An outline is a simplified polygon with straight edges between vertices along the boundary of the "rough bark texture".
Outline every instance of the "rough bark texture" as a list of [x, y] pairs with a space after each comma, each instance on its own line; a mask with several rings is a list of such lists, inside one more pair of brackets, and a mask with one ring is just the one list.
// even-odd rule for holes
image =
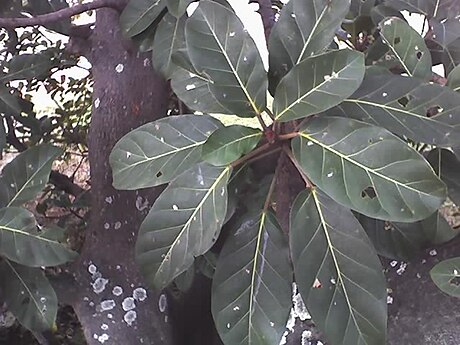
[[[102, 9], [97, 11], [97, 20], [93, 35], [90, 39], [92, 49], [89, 57], [93, 67], [94, 85], [92, 121], [89, 137], [89, 157], [91, 173], [92, 199], [91, 219], [80, 258], [75, 265], [75, 280], [77, 287], [73, 305], [82, 324], [88, 344], [121, 344], [125, 345], [138, 344], [173, 344], [168, 319], [168, 311], [165, 307], [166, 297], [148, 289], [140, 275], [134, 260], [134, 244], [138, 228], [150, 206], [158, 194], [158, 190], [137, 192], [133, 191], [117, 191], [112, 186], [112, 177], [108, 158], [113, 146], [124, 134], [144, 123], [164, 116], [168, 99], [167, 86], [162, 79], [154, 74], [149, 57], [140, 54], [122, 37], [119, 27], [119, 13], [112, 9]], [[135, 300], [135, 308], [131, 310], [133, 291], [138, 288], [147, 289], [147, 298], [142, 301]], [[115, 301], [115, 306], [110, 310], [103, 310], [103, 301]], [[122, 288], [120, 296], [112, 289], [117, 286]], [[135, 311], [135, 320], [130, 323]], [[91, 274], [94, 269], [99, 273]]]

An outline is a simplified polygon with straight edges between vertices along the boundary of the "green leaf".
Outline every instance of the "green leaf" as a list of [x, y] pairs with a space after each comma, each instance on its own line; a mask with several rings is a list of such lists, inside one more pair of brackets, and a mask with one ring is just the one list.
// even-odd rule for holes
[[351, 2], [350, 11], [356, 16], [369, 16], [371, 12], [372, 9], [375, 8], [375, 0], [351, 0]]
[[251, 117], [264, 110], [266, 103], [267, 79], [262, 61], [254, 42], [245, 29], [239, 18], [229, 9], [214, 2], [202, 0], [192, 16], [187, 20], [185, 33], [188, 52], [192, 64], [200, 74], [207, 76], [210, 81], [209, 87], [214, 96], [222, 105], [240, 116]]
[[311, 181], [336, 201], [343, 205], [373, 218], [405, 222], [411, 222], [423, 219], [436, 211], [446, 198], [446, 187], [419, 153], [404, 142], [383, 128], [372, 126], [359, 121], [336, 117], [319, 117], [312, 119], [300, 129], [299, 135], [292, 142], [294, 156]]
[[444, 149], [434, 149], [428, 154], [427, 159], [433, 167], [440, 177], [444, 183], [446, 183], [448, 190], [448, 196], [456, 205], [460, 205], [460, 180], [459, 176], [460, 168], [460, 161], [451, 151]]
[[401, 260], [410, 260], [421, 250], [428, 245], [444, 243], [454, 238], [457, 234], [449, 225], [445, 219], [439, 212], [436, 212], [425, 220], [413, 223], [392, 222], [379, 220], [360, 215], [356, 216], [371, 240], [378, 254], [392, 259]]
[[279, 19], [273, 28], [269, 40], [270, 88], [274, 90], [279, 82], [295, 65], [312, 56], [322, 52], [328, 48], [334, 37], [337, 28], [339, 28], [347, 13], [350, 7], [350, 0], [333, 0], [329, 1], [317, 0], [308, 1], [302, 0], [291, 0], [288, 4], [284, 6]]
[[252, 345], [279, 344], [284, 331], [291, 306], [292, 269], [289, 260], [289, 253], [287, 241], [273, 214], [269, 212], [263, 212], [243, 218], [240, 226], [226, 241], [219, 257], [213, 280], [211, 305], [213, 317], [219, 334], [225, 345]]
[[179, 18], [179, 19], [168, 13], [162, 18], [155, 34], [155, 39], [153, 45], [153, 49], [152, 60], [155, 70], [161, 72], [166, 79], [169, 79], [173, 73], [176, 67], [172, 62], [172, 54], [179, 49], [185, 48], [185, 39], [184, 35], [185, 21], [185, 17]]
[[[375, 6], [371, 9], [370, 14], [371, 17], [374, 24], [377, 25], [384, 19], [388, 17], [397, 17], [403, 20], [405, 20], [403, 15], [398, 11], [384, 4], [380, 4], [380, 5]], [[361, 0], [356, 0], [359, 1]]]
[[460, 4], [456, 1], [423, 0], [386, 0], [385, 3], [393, 7], [398, 10], [408, 10], [409, 12], [422, 14], [430, 18], [435, 17], [441, 19], [446, 18], [450, 16], [454, 13], [458, 13], [460, 10]]
[[187, 8], [191, 3], [195, 1], [196, 0], [165, 0], [168, 2], [166, 2], [168, 9], [169, 13], [178, 18], [179, 18], [185, 14]]
[[379, 25], [380, 33], [384, 43], [391, 49], [385, 56], [385, 64], [391, 68], [396, 66], [401, 67], [409, 76], [429, 80], [432, 74], [432, 62], [430, 53], [424, 41], [423, 37], [402, 19], [396, 17], [392, 17], [383, 20]]
[[23, 54], [14, 56], [10, 61], [8, 65], [9, 69], [7, 74], [3, 77], [0, 80], [4, 82], [23, 79], [30, 79], [37, 78], [45, 74], [47, 74], [53, 65], [52, 60], [50, 60], [50, 57], [43, 54]]
[[8, 308], [20, 322], [24, 326], [30, 330], [40, 332], [52, 329], [55, 321], [58, 307], [57, 297], [51, 285], [41, 269], [35, 268], [30, 268], [15, 264], [3, 259], [0, 263], [0, 289], [2, 292], [2, 298], [7, 304]]
[[460, 65], [456, 67], [449, 73], [448, 77], [447, 86], [448, 86], [453, 90], [459, 92], [460, 92]]
[[283, 122], [304, 117], [322, 112], [337, 105], [352, 94], [358, 88], [362, 81], [365, 72], [364, 61], [364, 57], [362, 53], [348, 50], [339, 50], [330, 52], [304, 60], [293, 68], [281, 81], [276, 90], [273, 106], [276, 120]]
[[0, 113], [4, 113], [6, 115], [14, 115], [18, 116], [20, 115], [22, 111], [17, 98], [15, 95], [11, 94], [9, 89], [3, 86], [0, 86]]
[[127, 134], [116, 143], [109, 158], [113, 174], [113, 186], [118, 189], [133, 190], [161, 185], [170, 181], [201, 160], [201, 148], [211, 133], [221, 126], [220, 122], [207, 115], [181, 115], [177, 116], [170, 116], [142, 126]]
[[[36, 0], [34, 1], [28, 1], [24, 2], [26, 5], [24, 9], [34, 16], [42, 15], [47, 14], [61, 10], [69, 7], [69, 5], [66, 1], [58, 0]], [[64, 18], [56, 22], [46, 23], [45, 22], [44, 26], [49, 29], [68, 36], [71, 25], [71, 21], [70, 17], [68, 18]]]
[[164, 288], [174, 279], [192, 265], [195, 257], [206, 253], [217, 239], [225, 217], [227, 208], [227, 183], [231, 173], [231, 167], [214, 167], [205, 163], [202, 163], [191, 168], [175, 179], [170, 184], [157, 199], [149, 213], [141, 225], [136, 245], [136, 259], [142, 272], [149, 283], [160, 289]]
[[20, 206], [26, 202], [34, 199], [42, 190], [48, 181], [53, 161], [64, 152], [63, 150], [49, 144], [45, 144], [32, 147], [18, 155], [14, 160], [5, 166], [0, 177], [0, 207], [11, 206]]
[[332, 345], [350, 345], [363, 344], [382, 345], [386, 344], [387, 303], [386, 298], [386, 283], [380, 261], [360, 224], [349, 210], [336, 203], [319, 190], [303, 191], [295, 200], [291, 212], [290, 239], [291, 254], [297, 286], [307, 308], [316, 324], [324, 333]]
[[31, 267], [54, 266], [62, 264], [72, 260], [76, 257], [76, 253], [68, 249], [63, 245], [57, 241], [49, 238], [37, 232], [37, 227], [34, 215], [25, 209], [16, 207], [8, 207], [0, 209], [0, 255], [18, 263]]
[[132, 37], [141, 33], [149, 27], [160, 15], [166, 6], [165, 1], [163, 0], [131, 0], [125, 8], [120, 17], [120, 24], [123, 31], [128, 37]]
[[220, 128], [210, 135], [203, 147], [202, 151], [203, 159], [213, 165], [220, 166], [229, 164], [237, 159], [253, 150], [257, 145], [263, 134], [261, 130], [238, 125], [232, 125], [232, 126]]
[[456, 297], [460, 297], [460, 257], [457, 257], [443, 261], [437, 264], [430, 272], [431, 277], [435, 284], [444, 292], [452, 296]]
[[460, 22], [458, 18], [449, 18], [441, 21], [434, 19], [430, 19], [429, 22], [431, 34], [429, 38], [439, 43], [441, 46], [446, 47], [452, 43], [460, 37]]
[[337, 107], [327, 112], [334, 116], [340, 114], [383, 127], [398, 135], [406, 137], [415, 141], [445, 147], [449, 147], [460, 141], [460, 95], [445, 87], [433, 84], [425, 83], [418, 79], [392, 75], [366, 75], [360, 87], [356, 92]]
[[173, 55], [172, 60], [176, 66], [171, 77], [171, 87], [180, 100], [191, 109], [205, 113], [234, 114], [234, 112], [228, 109], [218, 101], [211, 90], [211, 80], [204, 75], [199, 73], [193, 66], [189, 60], [184, 50], [180, 50]]

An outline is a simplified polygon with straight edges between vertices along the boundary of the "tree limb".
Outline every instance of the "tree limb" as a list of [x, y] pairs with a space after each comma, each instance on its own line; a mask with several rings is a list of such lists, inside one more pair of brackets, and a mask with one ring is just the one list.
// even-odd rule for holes
[[265, 36], [268, 45], [268, 41], [271, 31], [272, 28], [275, 23], [275, 16], [274, 12], [272, 8], [272, 1], [270, 0], [252, 0], [249, 2], [254, 3], [258, 3], [259, 5], [259, 9], [258, 11], [261, 16], [264, 28]]
[[119, 0], [94, 0], [93, 2], [80, 4], [70, 7], [53, 12], [33, 17], [21, 18], [0, 18], [0, 27], [5, 28], [14, 28], [30, 26], [43, 25], [59, 21], [88, 11], [106, 7], [115, 8], [113, 9], [121, 10]]

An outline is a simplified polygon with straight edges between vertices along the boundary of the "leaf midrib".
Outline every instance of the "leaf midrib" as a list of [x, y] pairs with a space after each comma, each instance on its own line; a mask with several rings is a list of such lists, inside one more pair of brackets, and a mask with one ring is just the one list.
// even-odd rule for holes
[[[229, 57], [217, 36], [216, 33], [208, 20], [206, 13], [201, 9], [200, 8], [201, 13], [213, 36], [228, 64], [231, 69], [232, 72], [250, 104], [255, 113], [260, 115], [260, 112], [257, 107], [254, 101], [250, 95], [244, 84], [240, 78], [239, 75], [235, 69]], [[245, 39], [244, 37], [243, 40]], [[240, 53], [241, 55], [241, 50]]]
[[369, 174], [373, 174], [389, 182], [393, 183], [399, 187], [403, 187], [404, 188], [423, 195], [431, 196], [431, 193], [426, 193], [413, 188], [398, 181], [390, 179], [390, 178], [380, 173], [373, 170], [358, 162], [347, 157], [347, 156], [327, 145], [322, 143], [318, 140], [314, 138], [310, 135], [304, 132], [300, 132], [299, 135], [304, 138], [309, 140], [315, 143], [324, 149], [325, 149], [338, 156], [342, 159], [347, 161], [351, 164], [355, 165], [360, 168], [364, 170]]
[[[229, 172], [231, 167], [228, 165], [216, 179], [210, 187], [204, 196], [195, 209], [191, 214], [187, 221], [183, 224], [182, 229], [177, 235], [175, 239], [169, 248], [164, 258], [168, 258], [171, 254], [172, 250], [180, 239], [185, 231], [189, 228], [191, 223], [198, 212], [202, 208], [204, 203], [215, 190], [217, 186], [221, 181], [225, 175]], [[167, 260], [163, 259], [157, 270], [155, 275], [155, 279]]]
[[4, 225], [0, 225], [0, 230], [8, 231], [13, 233], [14, 235], [19, 234], [25, 236], [31, 237], [39, 241], [47, 242], [52, 244], [55, 245], [60, 245], [60, 243], [46, 238], [38, 235], [31, 234], [27, 232], [22, 230], [9, 227]]
[[137, 21], [133, 23], [133, 25], [126, 31], [129, 33], [146, 17], [149, 12], [159, 4], [161, 0], [157, 0], [150, 6], [139, 16]]

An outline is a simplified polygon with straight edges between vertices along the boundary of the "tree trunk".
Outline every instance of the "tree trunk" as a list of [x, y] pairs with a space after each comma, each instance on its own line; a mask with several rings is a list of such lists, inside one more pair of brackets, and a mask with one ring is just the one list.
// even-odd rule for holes
[[[126, 133], [142, 124], [165, 116], [168, 97], [167, 84], [153, 72], [149, 57], [138, 53], [122, 36], [119, 27], [119, 13], [112, 9], [97, 10], [96, 26], [91, 37], [91, 50], [89, 57], [93, 67], [94, 85], [92, 118], [88, 142], [92, 192], [92, 204], [90, 221], [81, 255], [75, 265], [76, 294], [73, 298], [73, 306], [83, 327], [88, 344], [172, 344], [172, 336], [168, 320], [166, 297], [148, 289], [139, 272], [134, 259], [134, 245], [138, 229], [151, 204], [159, 194], [158, 189], [138, 191], [118, 191], [113, 188], [109, 157], [112, 147]], [[147, 292], [147, 298], [142, 298], [144, 288]]]

